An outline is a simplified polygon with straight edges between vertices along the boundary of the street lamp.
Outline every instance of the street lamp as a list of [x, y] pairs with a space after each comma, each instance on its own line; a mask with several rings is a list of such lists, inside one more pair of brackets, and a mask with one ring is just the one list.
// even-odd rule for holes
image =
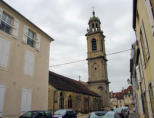
[[129, 86], [131, 83], [130, 79], [128, 77], [127, 82]]

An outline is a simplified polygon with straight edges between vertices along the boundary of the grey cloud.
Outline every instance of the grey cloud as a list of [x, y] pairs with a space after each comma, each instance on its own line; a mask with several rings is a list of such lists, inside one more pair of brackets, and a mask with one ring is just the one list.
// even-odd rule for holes
[[[107, 54], [113, 52], [130, 48], [131, 44], [134, 40], [134, 33], [131, 27], [132, 25], [132, 1], [128, 0], [83, 0], [49, 0], [4, 0], [8, 3], [29, 19], [37, 25], [56, 40], [51, 44], [50, 59], [50, 65], [54, 65], [81, 59], [87, 59], [87, 44], [85, 34], [88, 27], [88, 21], [91, 15], [92, 8], [90, 7], [95, 6], [96, 16], [98, 16], [102, 23], [102, 28], [106, 37], [105, 40]], [[127, 86], [127, 82], [126, 80], [129, 76], [129, 62], [130, 54], [128, 51], [127, 53], [123, 53], [115, 55], [110, 56], [106, 57], [109, 59], [108, 64], [108, 75], [111, 82], [110, 86], [110, 90], [119, 91], [123, 86]], [[86, 61], [77, 63], [63, 66], [55, 67], [50, 68], [50, 70], [71, 78], [78, 79], [79, 74], [84, 82], [88, 80], [88, 66]]]

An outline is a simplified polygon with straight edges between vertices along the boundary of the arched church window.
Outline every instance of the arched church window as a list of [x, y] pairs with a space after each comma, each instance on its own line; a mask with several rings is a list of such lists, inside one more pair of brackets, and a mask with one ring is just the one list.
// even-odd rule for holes
[[72, 97], [70, 95], [68, 98], [68, 108], [72, 108]]
[[60, 94], [59, 107], [59, 108], [63, 109], [61, 108], [64, 108], [64, 96], [62, 92]]
[[92, 51], [96, 51], [97, 50], [97, 46], [96, 39], [92, 39]]

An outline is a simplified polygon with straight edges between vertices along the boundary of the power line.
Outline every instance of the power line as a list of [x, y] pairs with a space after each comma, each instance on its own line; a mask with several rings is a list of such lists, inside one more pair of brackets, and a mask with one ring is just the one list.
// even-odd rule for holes
[[[82, 60], [73, 61], [65, 63], [55, 65], [51, 65], [50, 67], [54, 67], [66, 65], [74, 63], [77, 63], [82, 61], [86, 61], [86, 59], [80, 59]], [[108, 56], [121, 53], [126, 52], [132, 49], [128, 49], [126, 50], [122, 50], [120, 51], [107, 54], [106, 55]]]
[[51, 67], [60, 66], [69, 64], [76, 63], [87, 60], [85, 59], [81, 60], [80, 60], [69, 62], [61, 64], [53, 65], [49, 67]]

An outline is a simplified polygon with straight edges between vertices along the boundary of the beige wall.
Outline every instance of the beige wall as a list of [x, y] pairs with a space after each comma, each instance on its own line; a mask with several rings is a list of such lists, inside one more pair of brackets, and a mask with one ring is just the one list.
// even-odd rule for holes
[[[0, 38], [7, 40], [10, 42], [10, 47], [8, 59], [8, 66], [5, 68], [0, 66], [0, 85], [4, 85], [5, 87], [4, 103], [3, 108], [3, 117], [17, 117], [21, 112], [21, 108], [22, 90], [23, 88], [32, 90], [32, 97], [31, 110], [47, 110], [48, 108], [48, 77], [49, 57], [49, 53], [50, 39], [43, 33], [37, 28], [30, 23], [18, 14], [13, 11], [0, 2], [0, 7], [8, 14], [14, 19], [18, 19], [19, 23], [19, 30], [18, 35], [15, 39], [12, 35], [6, 33], [1, 30], [0, 31]], [[25, 44], [22, 42], [23, 34], [23, 29], [24, 25], [27, 25], [35, 34], [39, 34], [41, 36], [40, 47], [40, 51], [38, 51], [34, 48], [30, 47], [29, 45]], [[33, 76], [25, 75], [24, 72], [25, 57], [25, 53], [27, 50], [31, 52], [35, 55], [34, 66], [34, 72]]]

